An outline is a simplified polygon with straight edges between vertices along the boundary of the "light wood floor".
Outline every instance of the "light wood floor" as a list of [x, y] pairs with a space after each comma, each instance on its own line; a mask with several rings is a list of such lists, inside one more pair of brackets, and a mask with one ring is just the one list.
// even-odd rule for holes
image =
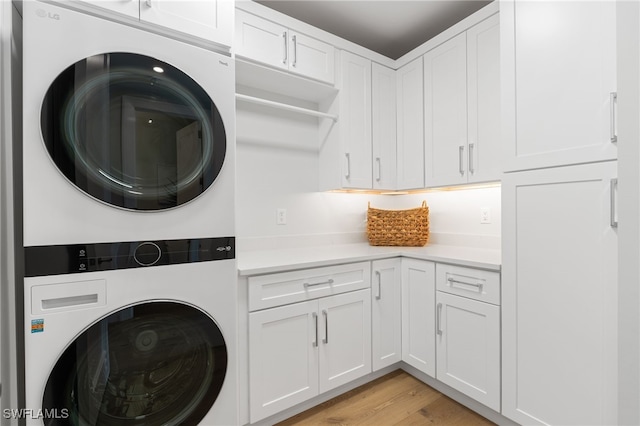
[[373, 425], [378, 426], [409, 425], [447, 425], [458, 426], [493, 425], [493, 423], [442, 394], [401, 370], [393, 372], [286, 420], [276, 426], [311, 425]]

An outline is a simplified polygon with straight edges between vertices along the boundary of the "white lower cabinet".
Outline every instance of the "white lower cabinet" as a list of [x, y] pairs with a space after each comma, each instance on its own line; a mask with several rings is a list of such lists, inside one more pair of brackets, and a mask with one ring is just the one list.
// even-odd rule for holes
[[373, 372], [401, 361], [402, 355], [401, 323], [402, 319], [401, 278], [401, 258], [372, 261], [372, 362]]
[[618, 234], [616, 208], [617, 161], [505, 174], [502, 187], [503, 247], [503, 388], [502, 415], [522, 424], [586, 425], [591, 424], [609, 425], [618, 424], [618, 268]]
[[500, 303], [500, 282], [499, 273], [443, 264], [436, 264], [436, 359], [437, 368], [436, 379], [442, 382], [496, 411], [500, 411], [501, 368], [500, 357], [500, 306], [493, 303]]
[[402, 360], [412, 366], [432, 377], [436, 375], [435, 365], [436, 361], [435, 352], [435, 266], [433, 262], [411, 259], [402, 259]]
[[[367, 279], [359, 284], [368, 288], [256, 311], [249, 313], [249, 396], [250, 421], [255, 422], [282, 411], [317, 395], [347, 383], [371, 372], [371, 310], [370, 271], [368, 263], [354, 264], [355, 271], [364, 266]], [[273, 274], [274, 280], [262, 277], [249, 284], [249, 293], [259, 291], [263, 292], [265, 287], [279, 287], [284, 283], [297, 283], [308, 292], [323, 287], [340, 293], [340, 288], [332, 288], [341, 275], [330, 275], [331, 268], [319, 268], [309, 272], [310, 280], [299, 279], [300, 272]], [[320, 281], [317, 277], [333, 277]], [[291, 285], [283, 286], [291, 291]]]

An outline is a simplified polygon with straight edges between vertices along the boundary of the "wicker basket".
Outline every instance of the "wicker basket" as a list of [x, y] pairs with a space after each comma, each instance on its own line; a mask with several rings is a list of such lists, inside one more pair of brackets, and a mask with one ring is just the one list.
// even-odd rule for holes
[[367, 216], [367, 235], [370, 245], [375, 246], [423, 246], [428, 242], [429, 234], [429, 210], [424, 200], [421, 207], [405, 210], [385, 210], [372, 208], [369, 202]]

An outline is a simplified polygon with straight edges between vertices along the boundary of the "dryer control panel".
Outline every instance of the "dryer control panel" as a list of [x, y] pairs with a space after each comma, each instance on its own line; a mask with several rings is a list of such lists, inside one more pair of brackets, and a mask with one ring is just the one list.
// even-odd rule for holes
[[25, 276], [30, 277], [101, 271], [176, 264], [231, 259], [235, 259], [235, 237], [234, 237], [124, 242], [60, 245], [50, 246], [32, 246], [24, 248], [25, 262]]

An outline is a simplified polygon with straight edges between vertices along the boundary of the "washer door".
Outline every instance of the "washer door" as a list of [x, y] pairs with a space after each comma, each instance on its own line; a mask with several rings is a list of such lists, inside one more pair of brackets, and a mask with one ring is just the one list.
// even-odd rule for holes
[[89, 195], [114, 206], [135, 210], [163, 210], [181, 205], [199, 196], [212, 184], [222, 167], [226, 151], [226, 133], [218, 110], [207, 92], [196, 82], [183, 72], [169, 64], [151, 57], [128, 53], [107, 53], [89, 57], [70, 66], [54, 80], [45, 96], [41, 112], [41, 130], [46, 149], [58, 168], [70, 182]]
[[68, 413], [68, 419], [59, 424], [132, 426], [137, 425], [196, 425], [201, 421], [213, 405], [222, 387], [227, 367], [227, 351], [221, 331], [212, 319], [200, 310], [179, 303], [155, 302], [128, 307], [108, 316], [86, 330], [67, 348], [54, 367], [46, 385], [42, 409]]

